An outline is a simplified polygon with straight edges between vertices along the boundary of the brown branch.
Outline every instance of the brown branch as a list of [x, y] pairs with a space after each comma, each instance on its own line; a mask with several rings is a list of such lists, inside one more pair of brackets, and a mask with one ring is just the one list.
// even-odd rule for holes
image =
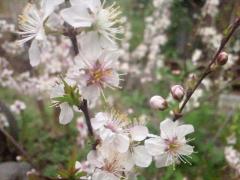
[[31, 166], [35, 168], [36, 169], [38, 169], [34, 164], [32, 161], [32, 159], [29, 154], [25, 151], [23, 147], [19, 144], [18, 143], [4, 128], [0, 126], [0, 130], [4, 135], [12, 144], [13, 145], [14, 145], [19, 152], [27, 161], [28, 162], [32, 165]]
[[[73, 48], [75, 56], [76, 56], [80, 53], [79, 52], [77, 37], [77, 33], [76, 29], [75, 29], [69, 25], [70, 24], [65, 23], [65, 30], [64, 35], [69, 37], [71, 41]], [[85, 117], [86, 122], [88, 130], [88, 133], [90, 137], [93, 137], [94, 135], [92, 126], [90, 116], [88, 107], [88, 103], [86, 99], [83, 99], [83, 100], [79, 106], [78, 107], [83, 113]], [[69, 5], [69, 2], [67, 1], [65, 1], [67, 6]]]
[[240, 18], [238, 18], [234, 23], [231, 28], [231, 29], [224, 39], [222, 41], [219, 48], [213, 58], [210, 62], [202, 75], [199, 79], [194, 87], [188, 91], [185, 99], [181, 106], [180, 105], [179, 111], [178, 111], [173, 119], [175, 121], [181, 117], [182, 112], [184, 109], [186, 105], [194, 93], [197, 88], [198, 88], [204, 78], [205, 79], [212, 71], [211, 67], [216, 61], [219, 55], [222, 51], [234, 33], [240, 25]]

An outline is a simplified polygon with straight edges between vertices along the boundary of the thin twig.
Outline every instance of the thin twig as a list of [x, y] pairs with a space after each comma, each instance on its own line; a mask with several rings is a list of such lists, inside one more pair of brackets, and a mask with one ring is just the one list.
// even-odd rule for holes
[[19, 144], [18, 143], [4, 128], [0, 126], [0, 130], [5, 136], [16, 148], [22, 156], [26, 158], [27, 162], [29, 162], [33, 168], [34, 167], [36, 169], [38, 169], [34, 164], [32, 161], [32, 159], [29, 154], [25, 151], [23, 147]]
[[173, 119], [175, 121], [181, 117], [182, 112], [184, 109], [186, 105], [194, 93], [197, 88], [198, 88], [202, 81], [206, 77], [212, 72], [211, 66], [212, 68], [212, 66], [216, 61], [219, 55], [222, 51], [234, 33], [240, 25], [240, 18], [238, 18], [234, 23], [231, 28], [230, 32], [227, 35], [222, 41], [218, 50], [209, 64], [202, 75], [199, 79], [195, 86], [191, 90], [187, 92], [187, 95], [184, 101], [180, 107], [179, 110]]

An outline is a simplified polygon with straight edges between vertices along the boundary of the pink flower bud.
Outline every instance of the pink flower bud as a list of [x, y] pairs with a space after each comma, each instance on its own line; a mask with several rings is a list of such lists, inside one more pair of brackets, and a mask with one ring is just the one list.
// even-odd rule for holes
[[151, 97], [150, 101], [149, 102], [149, 103], [151, 107], [151, 108], [163, 111], [164, 110], [168, 108], [168, 104], [167, 102], [163, 97], [159, 96], [156, 95], [156, 96]]
[[180, 85], [175, 85], [171, 87], [171, 93], [174, 99], [179, 100], [177, 101], [181, 101], [183, 98], [185, 94], [184, 88]]
[[222, 52], [218, 55], [217, 62], [219, 65], [225, 65], [227, 63], [228, 59], [228, 54], [226, 52]]

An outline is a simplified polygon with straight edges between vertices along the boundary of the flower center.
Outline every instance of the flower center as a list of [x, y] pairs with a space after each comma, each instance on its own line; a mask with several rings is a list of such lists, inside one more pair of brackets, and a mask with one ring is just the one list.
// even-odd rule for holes
[[181, 146], [181, 144], [179, 143], [177, 138], [173, 138], [172, 140], [166, 139], [165, 142], [167, 146], [168, 147], [164, 150], [166, 151], [173, 154], [177, 154], [177, 152]]
[[104, 82], [104, 78], [105, 78], [111, 75], [112, 74], [112, 70], [110, 69], [106, 69], [102, 68], [100, 63], [99, 62], [98, 60], [95, 66], [92, 70], [89, 70], [89, 73], [90, 77], [88, 81], [87, 85], [98, 84], [102, 86]]
[[113, 132], [117, 132], [117, 128], [118, 129], [114, 123], [110, 122], [109, 123], [105, 125], [105, 129], [106, 128], [112, 131]]

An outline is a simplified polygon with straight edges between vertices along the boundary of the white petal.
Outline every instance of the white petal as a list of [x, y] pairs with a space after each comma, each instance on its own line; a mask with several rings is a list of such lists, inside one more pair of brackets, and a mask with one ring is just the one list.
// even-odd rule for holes
[[95, 172], [94, 173], [92, 179], [93, 180], [121, 180], [119, 178], [110, 173], [106, 171], [102, 171], [100, 170]]
[[138, 146], [134, 148], [133, 151], [133, 158], [135, 162], [136, 165], [140, 167], [147, 167], [151, 164], [152, 160], [152, 156], [149, 154], [148, 153], [145, 147], [143, 146]]
[[128, 136], [120, 134], [116, 134], [114, 138], [113, 143], [116, 148], [118, 152], [123, 153], [127, 152], [127, 151], [129, 147], [129, 140]]
[[60, 107], [61, 111], [60, 113], [59, 120], [60, 124], [66, 125], [67, 124], [73, 119], [73, 114], [74, 116], [72, 108], [70, 107], [68, 103], [62, 103], [61, 105], [60, 103]]
[[39, 64], [41, 60], [41, 54], [38, 42], [37, 40], [33, 40], [29, 49], [29, 57], [31, 66], [35, 67], [35, 66], [39, 65]]
[[122, 165], [125, 169], [127, 171], [131, 171], [135, 164], [132, 154], [132, 152], [128, 151], [127, 152], [122, 154], [124, 156], [124, 160], [122, 160]]
[[89, 61], [90, 64], [94, 65], [94, 64], [99, 58], [102, 54], [103, 53], [103, 49], [102, 49], [98, 40], [99, 39], [99, 35], [97, 33], [93, 32], [90, 32], [86, 33], [82, 33], [80, 37], [80, 50], [82, 54], [83, 58], [85, 58], [85, 60]]
[[174, 163], [174, 160], [172, 156], [166, 153], [163, 154], [159, 156], [155, 157], [156, 167], [159, 168], [168, 166]]
[[180, 138], [187, 136], [186, 135], [194, 132], [194, 127], [191, 125], [181, 125], [177, 127], [176, 130], [176, 135]]
[[111, 39], [104, 37], [106, 36], [101, 35], [99, 41], [101, 45], [102, 48], [110, 50], [114, 50], [118, 49], [118, 47], [117, 43], [112, 40], [109, 40]]
[[147, 127], [138, 125], [139, 126], [134, 126], [134, 127], [130, 129], [130, 133], [133, 140], [136, 141], [141, 141], [145, 139], [148, 135], [149, 132]]
[[101, 158], [99, 157], [97, 151], [92, 150], [88, 153], [87, 157], [87, 161], [92, 165], [96, 167], [101, 168], [103, 166], [103, 162]]
[[187, 155], [191, 155], [194, 151], [193, 148], [194, 150], [194, 147], [186, 144], [182, 146], [181, 146], [179, 150], [178, 151], [179, 154], [189, 156]]
[[165, 119], [167, 120], [162, 121], [160, 124], [161, 137], [164, 139], [171, 139], [176, 135], [175, 133], [175, 129], [177, 125], [177, 124], [170, 119]]
[[92, 11], [92, 12], [96, 13], [98, 9], [99, 10], [101, 7], [101, 1], [99, 0], [70, 0], [71, 5], [79, 5], [83, 3], [87, 4], [88, 6]]
[[104, 126], [104, 125], [108, 119], [109, 118], [107, 113], [105, 113], [99, 112], [101, 113], [97, 113], [95, 117], [96, 118], [91, 119], [91, 121], [93, 129], [97, 130], [98, 129]]
[[116, 72], [111, 72], [111, 74], [107, 75], [109, 76], [104, 77], [104, 81], [109, 85], [112, 87], [119, 87], [120, 81], [119, 74]]
[[81, 169], [82, 167], [81, 163], [78, 161], [76, 161], [75, 164], [75, 169]]
[[93, 21], [93, 20], [88, 11], [87, 8], [86, 4], [82, 3], [81, 5], [75, 6], [69, 8], [63, 9], [60, 13], [62, 17], [67, 23], [76, 28], [83, 27], [90, 27]]
[[149, 154], [153, 155], [151, 156], [156, 156], [164, 153], [165, 147], [164, 140], [159, 137], [157, 138], [152, 138], [145, 140], [145, 147]]
[[54, 10], [56, 7], [57, 6], [64, 2], [64, 0], [42, 0], [41, 6], [44, 12], [44, 19], [48, 17]]
[[87, 99], [88, 100], [92, 103], [93, 103], [99, 98], [101, 91], [100, 93], [100, 88], [96, 85], [89, 85], [91, 86], [82, 87], [81, 90], [83, 98]]

